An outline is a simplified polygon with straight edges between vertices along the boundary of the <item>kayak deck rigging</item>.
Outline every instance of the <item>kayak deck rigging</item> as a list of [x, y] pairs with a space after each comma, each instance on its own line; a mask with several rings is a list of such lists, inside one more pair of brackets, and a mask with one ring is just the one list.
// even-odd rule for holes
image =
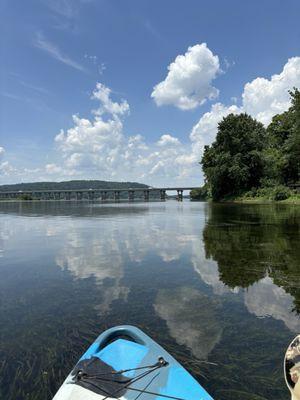
[[120, 326], [108, 330], [102, 333], [83, 355], [73, 369], [55, 396], [53, 400], [107, 400], [111, 399], [130, 400], [162, 400], [166, 399], [175, 400], [212, 400], [211, 396], [204, 389], [169, 353], [136, 327], [128, 326]]
[[[151, 377], [150, 381], [146, 385], [144, 389], [140, 389], [129, 386], [131, 384], [149, 375], [163, 367], [170, 365], [163, 357], [159, 357], [158, 361], [152, 365], [143, 366], [124, 370], [101, 373], [95, 375], [91, 375], [81, 369], [77, 371], [74, 379], [74, 383], [82, 382], [86, 382], [93, 385], [100, 391], [105, 393], [106, 397], [103, 398], [103, 400], [107, 400], [109, 398], [114, 398], [119, 399], [119, 397], [116, 397], [120, 391], [121, 391], [125, 388], [139, 393], [136, 399], [142, 394], [149, 394], [154, 396], [158, 396], [169, 399], [180, 400], [187, 400], [182, 398], [165, 395], [159, 393], [151, 392], [147, 389], [159, 374], [158, 373]], [[142, 370], [146, 369], [148, 370], [133, 378], [128, 378], [123, 380], [110, 378], [104, 378], [110, 376], [121, 375], [127, 372]], [[114, 393], [108, 393], [100, 384], [104, 382], [113, 382], [119, 384], [120, 386], [124, 385], [124, 387], [118, 388]], [[100, 382], [97, 384], [93, 381], [90, 380], [96, 380]]]

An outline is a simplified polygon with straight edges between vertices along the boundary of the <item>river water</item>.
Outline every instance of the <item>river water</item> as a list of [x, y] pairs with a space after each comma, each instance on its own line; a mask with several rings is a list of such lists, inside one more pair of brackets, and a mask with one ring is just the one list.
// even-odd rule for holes
[[162, 203], [98, 204], [63, 202], [1, 203], [0, 211], [0, 399], [50, 399], [79, 357], [100, 332], [109, 327], [120, 324], [130, 324], [138, 326], [163, 346], [188, 369], [211, 394], [217, 400], [231, 399], [239, 400], [288, 399], [289, 395], [284, 385], [282, 365], [285, 348], [300, 329], [300, 210], [297, 206], [217, 205], [185, 201], [181, 203], [172, 200]]

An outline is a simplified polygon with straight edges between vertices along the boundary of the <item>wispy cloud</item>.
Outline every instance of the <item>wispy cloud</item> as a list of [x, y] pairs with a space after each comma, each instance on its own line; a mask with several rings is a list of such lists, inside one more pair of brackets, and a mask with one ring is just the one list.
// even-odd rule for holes
[[[35, 109], [40, 111], [44, 111], [49, 110], [53, 111], [48, 105], [39, 98], [39, 99], [34, 98], [23, 95], [15, 94], [10, 92], [4, 91], [0, 91], [0, 98], [2, 97], [19, 102], [23, 102], [22, 103], [34, 108]], [[0, 101], [5, 101], [1, 99]]]
[[50, 92], [46, 89], [42, 87], [37, 86], [30, 84], [29, 83], [22, 80], [20, 80], [19, 83], [26, 88], [27, 88], [42, 94], [49, 94]]
[[52, 1], [47, 0], [43, 0], [43, 3], [51, 10], [55, 13], [68, 19], [76, 18], [79, 14], [80, 8], [85, 5], [89, 3], [91, 3], [95, 0], [50, 0]]
[[44, 0], [45, 5], [49, 8], [54, 12], [66, 18], [70, 19], [76, 16], [78, 12], [78, 1], [62, 0], [53, 0], [49, 2]]
[[160, 40], [164, 39], [163, 38], [162, 36], [155, 26], [148, 20], [147, 20], [143, 22], [143, 24], [146, 30], [153, 36], [157, 39]]
[[18, 73], [14, 72], [10, 72], [9, 74], [17, 83], [26, 88], [39, 93], [40, 94], [46, 94], [46, 95], [50, 94], [50, 91], [49, 91], [43, 87], [38, 86], [23, 80], [22, 76]]
[[85, 53], [84, 58], [89, 61], [95, 66], [96, 66], [97, 70], [99, 74], [99, 75], [103, 75], [104, 71], [106, 70], [106, 66], [104, 62], [99, 63], [98, 58], [96, 55], [92, 55], [86, 54]]
[[23, 99], [22, 97], [9, 92], [2, 91], [1, 90], [0, 95], [10, 99], [20, 101], [24, 101], [24, 97]]
[[41, 0], [48, 9], [51, 15], [55, 22], [53, 26], [55, 29], [66, 30], [73, 33], [78, 33], [78, 22], [80, 18], [80, 14], [81, 8], [88, 4], [98, 0]]
[[82, 72], [86, 72], [85, 68], [79, 63], [72, 59], [67, 55], [62, 52], [56, 45], [47, 40], [41, 32], [38, 32], [35, 39], [34, 44], [36, 47], [46, 52], [53, 58], [69, 66]]

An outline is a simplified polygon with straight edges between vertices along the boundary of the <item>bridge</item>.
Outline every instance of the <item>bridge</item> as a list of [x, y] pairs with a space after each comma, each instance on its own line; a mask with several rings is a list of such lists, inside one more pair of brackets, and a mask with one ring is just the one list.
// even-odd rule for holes
[[107, 189], [83, 189], [61, 190], [40, 190], [0, 191], [0, 200], [26, 199], [39, 200], [75, 200], [77, 201], [82, 200], [93, 201], [98, 200], [105, 201], [113, 199], [113, 200], [118, 201], [127, 197], [128, 201], [134, 201], [135, 198], [143, 199], [145, 201], [149, 201], [151, 194], [162, 201], [166, 200], [166, 191], [173, 191], [177, 192], [177, 200], [182, 202], [184, 191], [190, 191], [197, 188], [195, 187], [167, 187], [161, 188], [147, 187], [145, 188]]

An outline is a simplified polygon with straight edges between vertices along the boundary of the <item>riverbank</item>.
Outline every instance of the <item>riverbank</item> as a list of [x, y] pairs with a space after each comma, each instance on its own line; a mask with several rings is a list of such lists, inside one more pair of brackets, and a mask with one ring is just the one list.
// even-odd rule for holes
[[247, 198], [239, 197], [229, 200], [222, 200], [222, 202], [227, 202], [256, 204], [285, 204], [296, 205], [300, 205], [300, 195], [298, 196], [294, 196], [284, 200], [273, 200], [263, 197], [251, 198]]
[[278, 190], [271, 188], [263, 188], [254, 193], [251, 191], [238, 196], [230, 196], [220, 201], [225, 202], [246, 203], [257, 204], [283, 204], [300, 205], [300, 193], [296, 193], [286, 188], [282, 190]]
[[[283, 204], [300, 205], [300, 193], [297, 193], [294, 191], [282, 186], [283, 187], [269, 188], [262, 188], [255, 190], [250, 191], [239, 195], [233, 195], [227, 196], [219, 200], [218, 202], [223, 203], [238, 203], [261, 204]], [[204, 186], [191, 192], [191, 200], [198, 201], [213, 201], [208, 188]]]

